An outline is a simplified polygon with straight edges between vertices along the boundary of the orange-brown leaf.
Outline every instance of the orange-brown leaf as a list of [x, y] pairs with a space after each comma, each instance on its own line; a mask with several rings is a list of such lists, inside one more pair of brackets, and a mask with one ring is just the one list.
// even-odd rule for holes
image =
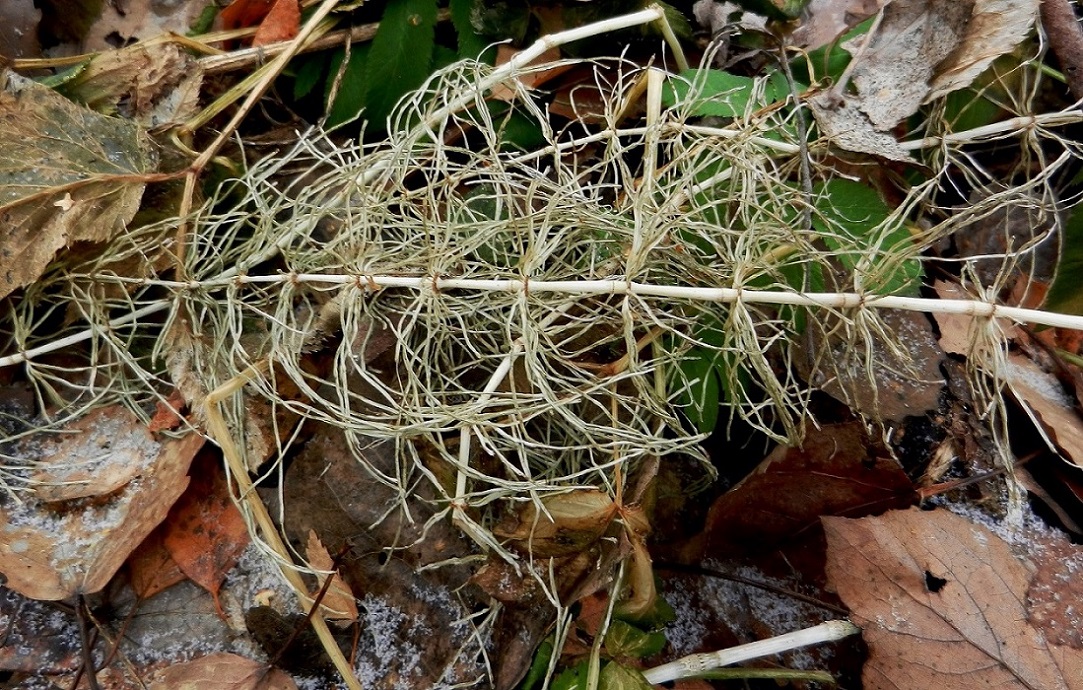
[[253, 40], [253, 46], [260, 46], [292, 39], [297, 35], [300, 29], [300, 9], [298, 0], [277, 0], [269, 12], [260, 24], [259, 28]]
[[212, 594], [217, 602], [217, 594], [228, 571], [233, 568], [249, 541], [248, 531], [241, 513], [233, 503], [221, 466], [214, 454], [204, 453], [193, 463], [191, 485], [170, 512], [165, 525], [164, 545], [185, 575]]

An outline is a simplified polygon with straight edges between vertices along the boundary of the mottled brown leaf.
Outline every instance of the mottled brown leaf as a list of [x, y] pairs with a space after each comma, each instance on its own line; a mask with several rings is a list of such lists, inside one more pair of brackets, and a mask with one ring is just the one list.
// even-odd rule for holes
[[[106, 585], [136, 547], [165, 517], [170, 507], [187, 487], [186, 473], [193, 457], [205, 440], [197, 433], [152, 444], [146, 448], [153, 458], [136, 479], [109, 496], [50, 503], [30, 498], [18, 504], [5, 494], [0, 494], [0, 571], [8, 578], [7, 587], [34, 599], [61, 600], [78, 593], [87, 594], [99, 591]], [[122, 439], [115, 439], [116, 446], [122, 445]]]
[[233, 567], [249, 542], [249, 533], [243, 517], [233, 501], [218, 456], [212, 453], [203, 453], [192, 463], [191, 484], [170, 511], [164, 527], [164, 545], [183, 573], [210, 593], [217, 603], [218, 593], [226, 575]]
[[0, 74], [0, 217], [0, 298], [36, 280], [59, 250], [77, 241], [101, 242], [122, 231], [138, 210], [144, 187], [142, 175], [153, 169], [156, 164], [147, 136], [133, 123], [100, 115], [77, 105], [49, 89], [9, 72]]

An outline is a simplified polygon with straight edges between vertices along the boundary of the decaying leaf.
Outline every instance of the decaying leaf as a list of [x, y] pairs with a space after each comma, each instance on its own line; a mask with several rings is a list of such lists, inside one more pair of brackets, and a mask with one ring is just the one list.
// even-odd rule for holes
[[870, 653], [862, 676], [866, 689], [951, 687], [958, 690], [993, 687], [1077, 690], [1083, 687], [1083, 650], [1053, 643], [1029, 622], [1026, 598], [1033, 567], [1015, 557], [1010, 546], [987, 528], [946, 511], [927, 512], [914, 509], [859, 519], [827, 518], [823, 520], [828, 542], [827, 576], [852, 613], [852, 619], [862, 630]]
[[[24, 499], [21, 504], [6, 496], [0, 497], [0, 570], [7, 578], [8, 587], [31, 598], [45, 600], [61, 600], [78, 593], [95, 593], [104, 587], [136, 547], [165, 517], [170, 507], [184, 491], [188, 483], [186, 474], [192, 459], [205, 440], [199, 434], [190, 434], [182, 438], [138, 446], [152, 458], [137, 478], [108, 496], [49, 503], [36, 499]], [[55, 463], [78, 463], [82, 458], [54, 458]], [[128, 443], [123, 439], [114, 439], [114, 448]], [[131, 456], [119, 454], [119, 461], [131, 461]]]
[[280, 670], [271, 668], [265, 664], [233, 654], [225, 653], [215, 653], [157, 671], [150, 678], [146, 686], [152, 690], [296, 690], [297, 686], [289, 676]]
[[924, 97], [926, 102], [967, 86], [998, 57], [1009, 52], [1025, 38], [1033, 26], [1037, 17], [1041, 0], [977, 0], [964, 32], [954, 50], [936, 66], [935, 76], [930, 84], [930, 92]]
[[897, 339], [894, 343], [879, 333], [870, 333], [864, 346], [855, 348], [854, 339], [839, 334], [838, 321], [835, 317], [822, 318], [807, 329], [806, 359], [797, 358], [798, 370], [812, 383], [866, 417], [883, 421], [901, 421], [909, 416], [920, 416], [937, 407], [944, 380], [940, 365], [944, 355], [934, 336], [930, 322], [925, 315], [915, 312], [889, 311], [881, 318]]
[[283, 483], [285, 530], [292, 543], [302, 550], [313, 530], [330, 553], [337, 553], [346, 545], [352, 546], [338, 570], [358, 599], [360, 639], [356, 661], [365, 690], [432, 686], [472, 680], [485, 673], [478, 666], [478, 645], [488, 644], [488, 633], [463, 624], [489, 601], [469, 580], [474, 571], [468, 557], [476, 548], [447, 520], [432, 520], [438, 500], [431, 485], [418, 483], [418, 489], [405, 497], [381, 478], [399, 473], [394, 442], [359, 439], [348, 441], [343, 431], [324, 424], [288, 468]]
[[199, 106], [199, 92], [202, 81], [202, 68], [194, 58], [172, 42], [171, 43], [137, 44], [126, 48], [104, 52], [96, 56], [71, 79], [58, 86], [58, 91], [96, 111], [108, 115], [116, 114], [135, 121], [147, 128], [180, 122], [194, 115]]
[[[324, 617], [333, 620], [347, 621], [352, 623], [358, 621], [358, 611], [355, 598], [349, 587], [337, 573], [331, 576], [331, 584], [327, 585], [327, 590], [321, 602]], [[334, 561], [313, 530], [310, 530], [308, 541], [306, 545], [306, 557], [310, 566], [316, 569], [328, 571], [333, 571], [335, 567]], [[319, 575], [317, 592], [324, 587], [328, 576]]]
[[144, 424], [130, 411], [120, 405], [96, 409], [67, 426], [69, 432], [43, 442], [39, 451], [42, 459], [40, 467], [31, 477], [37, 499], [48, 502], [66, 501], [112, 494], [141, 474], [153, 463], [158, 453], [158, 444]]
[[856, 40], [866, 42], [859, 47], [847, 46], [849, 52], [859, 56], [851, 75], [860, 95], [860, 107], [868, 116], [878, 131], [886, 131], [916, 111], [922, 103], [967, 85], [997, 57], [1010, 51], [1024, 39], [1037, 14], [1038, 3], [1034, 0], [1015, 2], [1008, 0], [970, 0], [959, 2], [939, 2], [935, 0], [895, 0], [885, 6], [882, 22], [876, 32]]
[[833, 91], [829, 90], [813, 95], [807, 101], [822, 135], [833, 145], [847, 151], [870, 154], [892, 161], [911, 163], [916, 162], [908, 151], [903, 148], [895, 137], [889, 133], [876, 130], [869, 118], [859, 107], [859, 101], [850, 95], [840, 96]]
[[184, 581], [187, 577], [165, 547], [162, 526], [158, 526], [135, 550], [128, 559], [131, 586], [138, 599], [145, 600], [177, 583]]
[[1011, 355], [1008, 360], [1009, 366], [1005, 374], [1009, 389], [1021, 405], [1031, 415], [1039, 429], [1055, 446], [1054, 450], [1083, 468], [1083, 421], [1073, 408], [1072, 402], [1057, 379], [1044, 371], [1030, 359], [1019, 355]]
[[794, 44], [810, 51], [830, 43], [874, 14], [888, 1], [885, 0], [810, 0], [805, 9], [803, 20], [791, 36]]
[[[128, 45], [137, 41], [155, 38], [171, 32], [183, 35], [189, 32], [210, 3], [206, 0], [155, 0], [148, 2], [99, 2], [100, 13], [87, 32], [82, 45], [83, 52], [106, 51], [115, 49], [117, 45]], [[94, 3], [81, 3], [91, 7]]]
[[0, 298], [36, 280], [59, 249], [79, 241], [101, 242], [121, 231], [137, 211], [145, 184], [140, 177], [155, 167], [155, 160], [147, 137], [135, 124], [118, 119], [105, 117], [77, 105], [48, 89], [13, 73], [0, 73], [0, 219], [5, 231], [0, 237]]

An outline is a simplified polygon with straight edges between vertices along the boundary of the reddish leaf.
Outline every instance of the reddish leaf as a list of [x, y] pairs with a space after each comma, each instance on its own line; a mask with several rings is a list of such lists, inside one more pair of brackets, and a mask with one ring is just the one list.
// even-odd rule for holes
[[259, 25], [271, 10], [274, 4], [274, 0], [235, 0], [220, 12], [220, 18], [224, 29], [229, 30]]
[[818, 430], [811, 430], [800, 448], [777, 447], [753, 473], [715, 502], [708, 515], [707, 528], [712, 550], [740, 548], [769, 548], [815, 524], [822, 515], [861, 515], [909, 505], [915, 499], [912, 484], [897, 462], [870, 439], [859, 422], [825, 426]]
[[176, 390], [164, 401], [159, 400], [156, 404], [155, 414], [148, 425], [150, 433], [158, 433], [162, 431], [177, 429], [184, 421], [182, 413], [187, 406], [183, 396], [180, 391]]
[[141, 543], [128, 559], [128, 566], [133, 590], [140, 600], [145, 600], [175, 584], [184, 580], [186, 576], [166, 548], [164, 542], [165, 530], [160, 526]]
[[277, 0], [272, 8], [260, 24], [259, 28], [253, 40], [253, 46], [260, 46], [292, 39], [297, 35], [300, 29], [300, 9], [298, 0]]
[[217, 604], [217, 595], [227, 572], [233, 568], [249, 541], [248, 531], [242, 516], [234, 504], [221, 467], [215, 455], [211, 453], [202, 453], [193, 463], [191, 484], [171, 510], [165, 524], [164, 545], [185, 575], [212, 594]]

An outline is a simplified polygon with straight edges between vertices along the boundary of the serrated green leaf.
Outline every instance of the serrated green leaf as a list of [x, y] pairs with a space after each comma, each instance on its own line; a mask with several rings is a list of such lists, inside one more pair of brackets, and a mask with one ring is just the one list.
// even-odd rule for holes
[[[328, 104], [327, 127], [334, 127], [350, 121], [357, 117], [366, 103], [366, 72], [371, 44], [352, 47], [349, 60], [345, 68], [333, 103]], [[326, 88], [329, 93], [338, 74], [345, 55], [344, 50], [337, 50], [329, 62]]]
[[813, 226], [822, 233], [823, 240], [829, 248], [838, 252], [838, 261], [848, 270], [855, 270], [861, 261], [872, 255], [874, 261], [889, 262], [890, 276], [875, 288], [883, 295], [915, 290], [922, 266], [917, 258], [898, 259], [897, 252], [911, 243], [908, 229], [901, 223], [884, 234], [880, 226], [892, 213], [876, 191], [865, 185], [847, 179], [835, 179], [814, 186], [815, 206], [818, 212], [813, 219]]
[[665, 646], [666, 640], [664, 633], [646, 631], [622, 620], [612, 620], [606, 633], [604, 645], [607, 653], [614, 657], [628, 657], [636, 659], [644, 658], [658, 653]]
[[[297, 65], [294, 72], [293, 96], [295, 100], [303, 98], [311, 92], [325, 77], [327, 67], [331, 58], [328, 53], [317, 53], [317, 54], [300, 56], [293, 62]], [[338, 59], [341, 60], [341, 52]]]
[[602, 669], [599, 679], [599, 690], [651, 690], [652, 686], [648, 683], [641, 672], [614, 662], [610, 662]]
[[437, 14], [437, 0], [390, 0], [384, 11], [379, 27], [368, 52], [365, 71], [364, 116], [375, 129], [383, 129], [389, 114], [402, 96], [421, 85], [431, 72]]
[[474, 11], [474, 0], [450, 0], [449, 9], [452, 23], [457, 33], [458, 51], [458, 57], [464, 59], [480, 59], [484, 62], [489, 62], [482, 53], [488, 53], [489, 41], [480, 35], [472, 20], [472, 15]]

